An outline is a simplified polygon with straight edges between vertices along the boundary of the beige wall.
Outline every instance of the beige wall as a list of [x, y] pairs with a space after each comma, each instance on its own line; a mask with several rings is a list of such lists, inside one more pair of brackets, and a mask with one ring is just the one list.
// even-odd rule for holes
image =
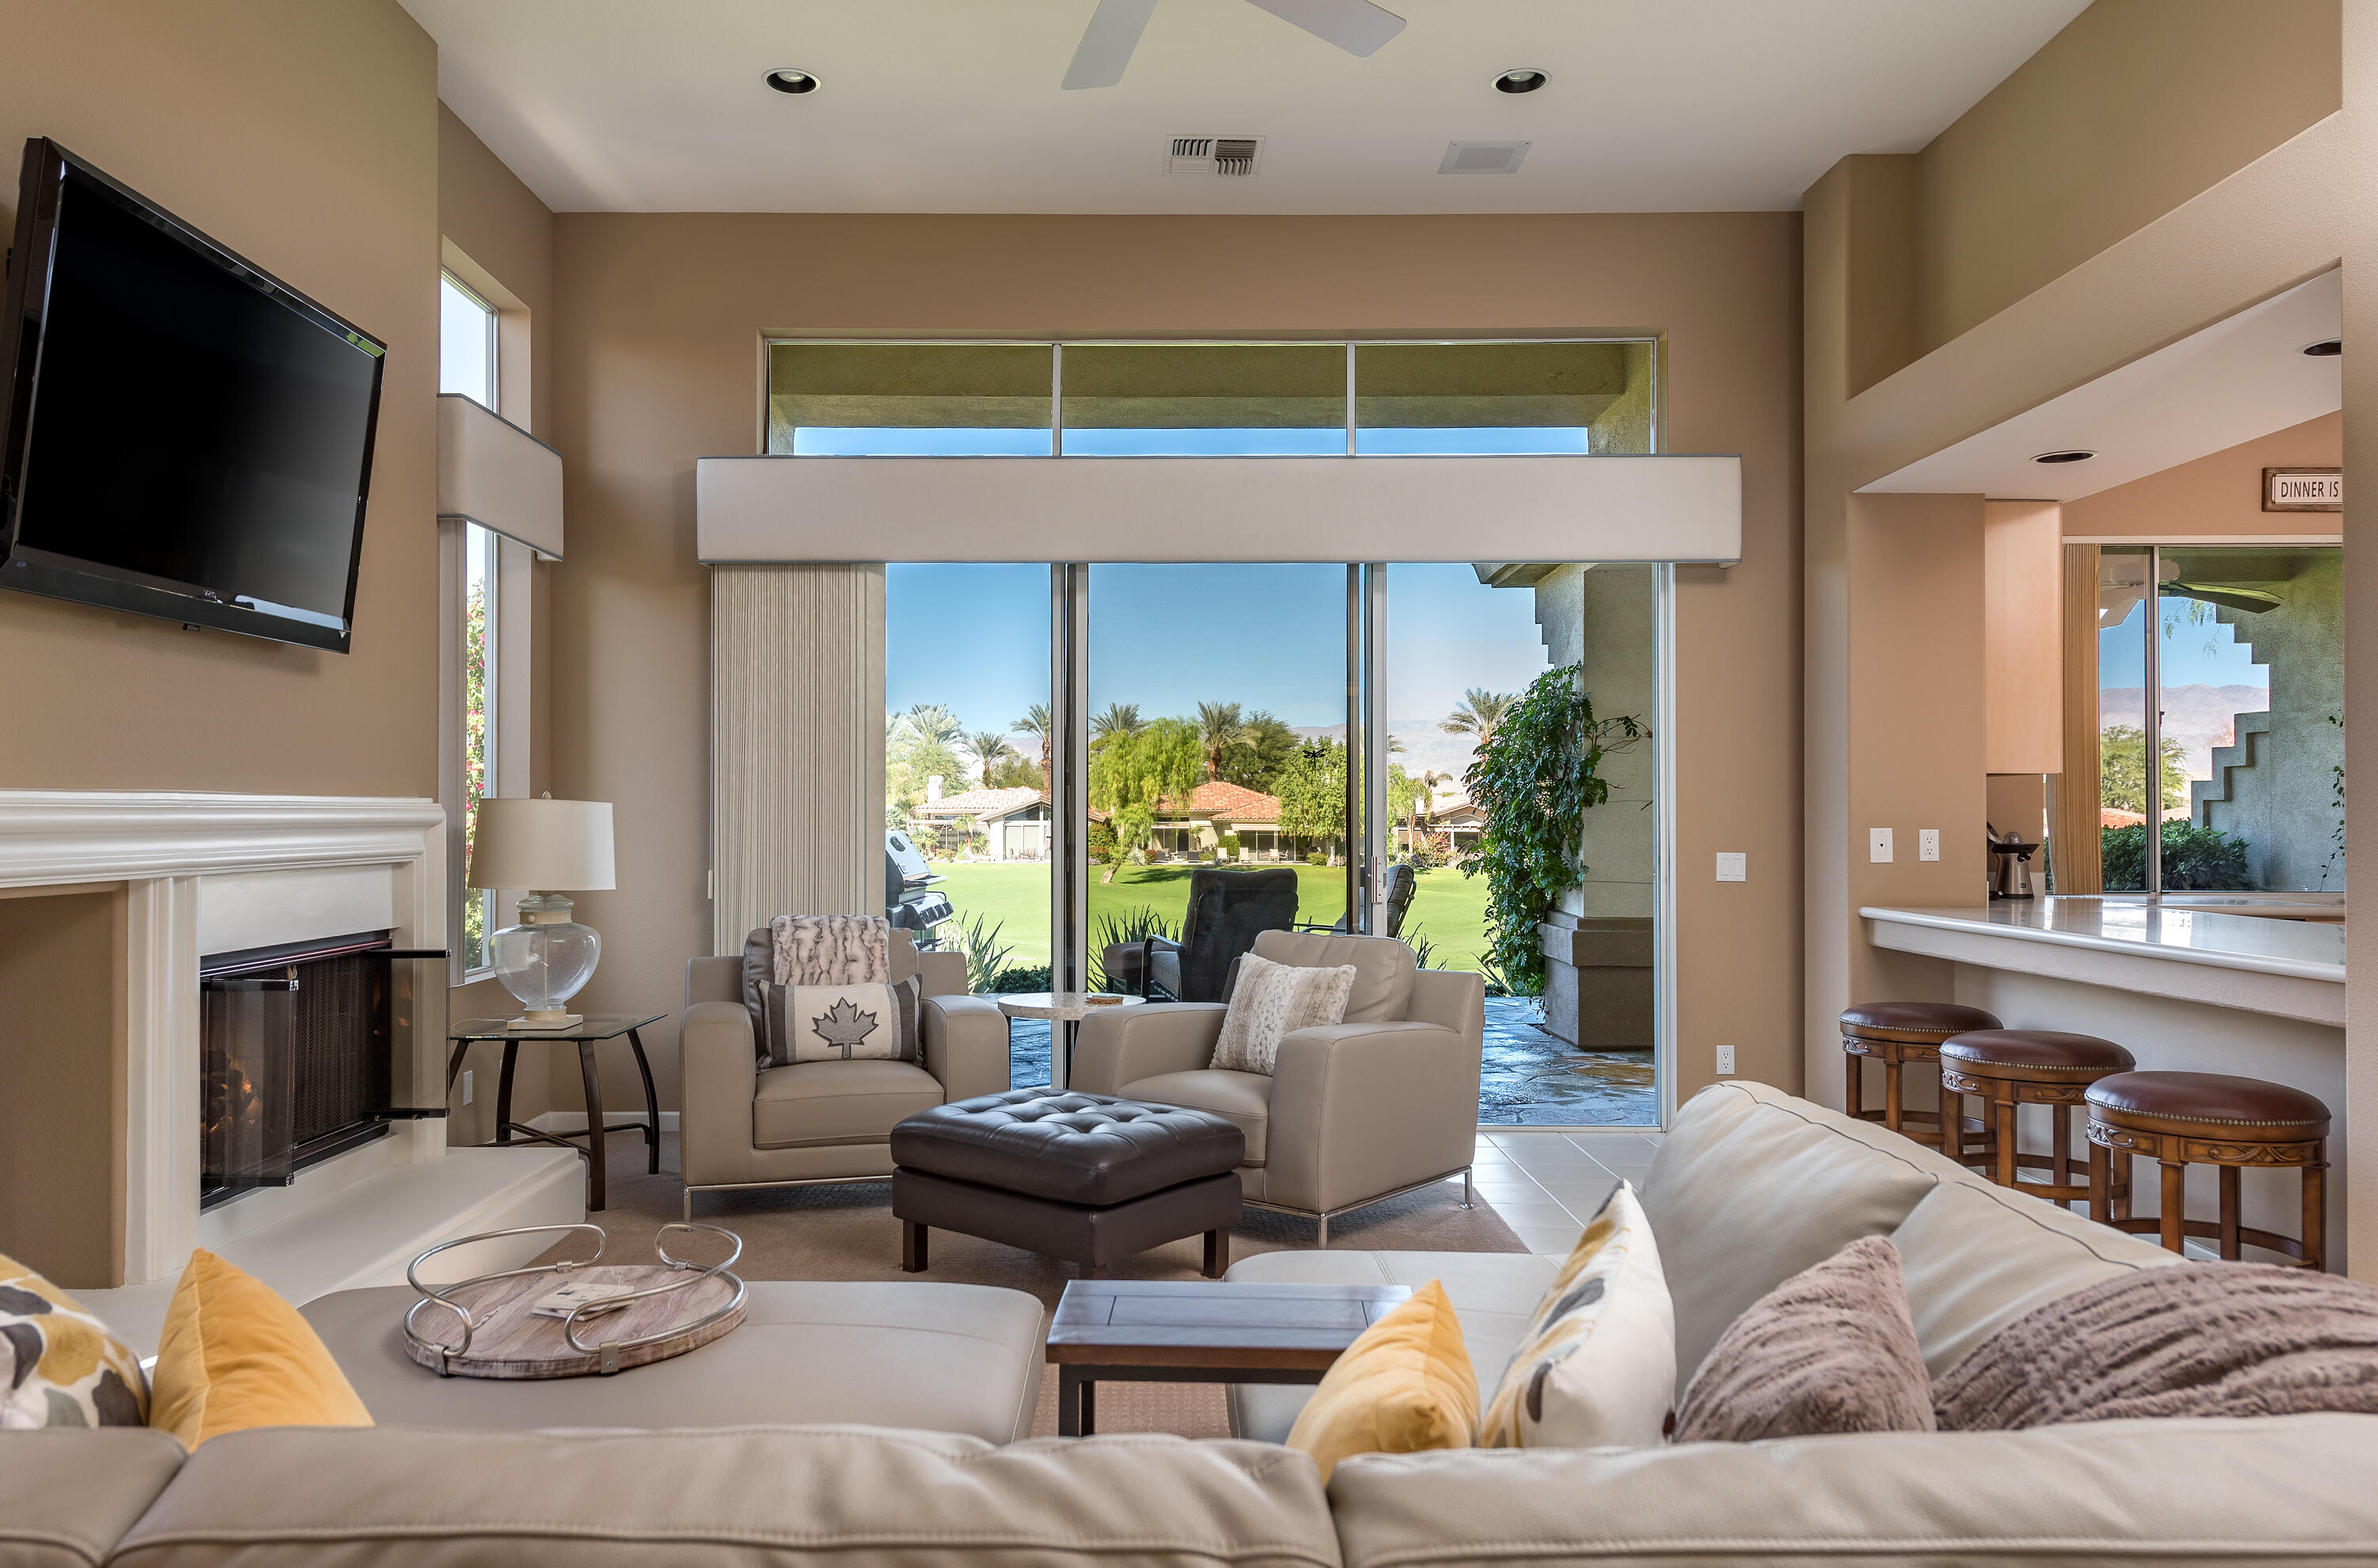
[[[554, 214], [442, 103], [438, 106], [438, 223], [446, 264], [499, 309], [498, 397], [505, 416], [550, 442], [556, 383], [552, 364]], [[549, 789], [552, 723], [552, 581], [563, 563], [537, 563], [533, 568], [529, 794]], [[483, 1143], [493, 1137], [501, 1046], [474, 1045], [465, 1060], [474, 1076], [474, 1098], [465, 1105], [460, 1082], [450, 1098], [448, 1139], [453, 1144]], [[527, 1120], [551, 1108], [550, 1072], [558, 1046], [529, 1043], [518, 1050], [513, 1119]], [[518, 1004], [490, 978], [450, 992], [450, 1019], [510, 1015]]]
[[[2348, 1006], [2345, 1122], [2356, 1153], [2346, 1186], [2348, 1254], [2356, 1278], [2378, 1281], [2378, 1158], [2368, 1153], [2372, 1140], [2350, 1129], [2378, 1127], [2378, 921], [2364, 918], [2348, 922]], [[2348, 0], [2343, 54], [2348, 101], [2346, 158], [2334, 189], [2364, 193], [2378, 186], [2378, 0]], [[2378, 603], [2378, 557], [2370, 501], [2348, 494], [2344, 563], [2346, 601], [2345, 656], [2348, 690], [2359, 695], [2378, 689], [2378, 618], [2362, 611]], [[2358, 199], [2338, 203], [2344, 221], [2344, 332], [2349, 344], [2378, 344], [2378, 204]], [[2367, 352], [2344, 359], [2343, 452], [2345, 464], [2370, 473], [2378, 463], [2378, 357]], [[2347, 735], [2348, 776], [2362, 779], [2378, 778], [2378, 728], [2364, 696]], [[2378, 845], [2378, 790], [2364, 789], [2348, 794], [2348, 843]]]
[[437, 136], [434, 45], [392, 0], [252, 0], [238, 6], [194, 6], [157, 0], [4, 0], [0, 18], [0, 148], [45, 134], [390, 344], [364, 543], [353, 653], [340, 656], [12, 593], [0, 594], [0, 667], [11, 671], [0, 698], [0, 786], [80, 789], [167, 789], [426, 796], [437, 790], [435, 445]]
[[2066, 538], [2231, 537], [2341, 535], [2341, 513], [2267, 512], [2261, 510], [2262, 471], [2264, 466], [2336, 466], [2342, 463], [2344, 416], [2335, 413], [2064, 504], [2063, 532]]
[[2098, 0], [1922, 151], [1919, 182], [1919, 354], [1949, 341], [2338, 109], [2338, 0]]
[[[94, 888], [0, 890], [0, 1252], [69, 1288], [105, 1288], [122, 1285], [127, 1020], [117, 977], [126, 956], [126, 900], [121, 884]], [[91, 1140], [94, 1128], [114, 1128], [113, 1139]]]
[[[1717, 1043], [1736, 1043], [1742, 1074], [1795, 1085], [1798, 1071], [1798, 680], [1785, 651], [1798, 644], [1796, 220], [1792, 214], [1299, 219], [561, 214], [557, 218], [558, 440], [568, 464], [570, 558], [556, 581], [556, 660], [573, 679], [556, 694], [554, 790], [617, 802], [620, 889], [579, 905], [606, 938], [605, 962], [584, 1000], [595, 1008], [679, 1007], [684, 960], [708, 949], [708, 582], [693, 553], [692, 461], [698, 454], [757, 450], [763, 333], [1281, 335], [1583, 332], [1665, 334], [1665, 446], [1679, 452], [1740, 452], [1746, 460], [1745, 561], [1678, 573], [1678, 898], [1685, 959], [1679, 976], [1680, 1093], [1709, 1080]], [[1707, 872], [1718, 849], [1748, 850], [1753, 880], [1720, 887]], [[665, 1101], [674, 1102], [675, 1029], [650, 1031]], [[624, 1061], [607, 1062], [631, 1104]]]

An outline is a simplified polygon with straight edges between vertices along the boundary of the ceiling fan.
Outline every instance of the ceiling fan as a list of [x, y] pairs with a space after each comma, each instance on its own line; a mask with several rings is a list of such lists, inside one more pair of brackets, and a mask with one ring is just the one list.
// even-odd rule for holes
[[[1061, 85], [1068, 90], [1111, 87], [1120, 82], [1158, 0], [1099, 0]], [[1247, 0], [1251, 4], [1358, 57], [1367, 57], [1402, 30], [1405, 19], [1366, 0]]]

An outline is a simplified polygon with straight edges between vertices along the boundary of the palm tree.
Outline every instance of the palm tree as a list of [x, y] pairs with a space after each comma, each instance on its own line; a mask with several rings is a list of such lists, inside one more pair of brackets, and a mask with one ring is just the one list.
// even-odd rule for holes
[[983, 788], [991, 788], [991, 773], [1002, 760], [1015, 754], [1014, 749], [1001, 732], [985, 730], [967, 736], [964, 742], [965, 748], [975, 759], [979, 768]]
[[1105, 711], [1092, 717], [1089, 727], [1093, 739], [1103, 739], [1115, 734], [1135, 734], [1145, 726], [1136, 705], [1111, 704]]
[[1433, 812], [1435, 792], [1439, 786], [1454, 782], [1454, 777], [1431, 768], [1426, 770], [1414, 781], [1421, 787], [1413, 798], [1411, 826], [1411, 847], [1417, 848], [1420, 840], [1420, 818], [1423, 812]]
[[1207, 779], [1218, 778], [1221, 754], [1225, 747], [1241, 738], [1245, 729], [1240, 704], [1199, 703], [1197, 723], [1206, 755]]
[[928, 745], [946, 747], [955, 744], [963, 731], [960, 722], [951, 711], [942, 705], [919, 703], [911, 706], [902, 717], [919, 740]]
[[1438, 724], [1441, 731], [1453, 734], [1474, 734], [1481, 747], [1491, 743], [1495, 731], [1505, 715], [1517, 700], [1516, 694], [1493, 693], [1482, 688], [1471, 688], [1465, 692], [1461, 705]]
[[1052, 713], [1047, 704], [1034, 704], [1025, 717], [1011, 724], [1011, 733], [1037, 736], [1039, 746], [1039, 765], [1043, 777], [1044, 788], [1048, 786], [1051, 769], [1054, 724]]

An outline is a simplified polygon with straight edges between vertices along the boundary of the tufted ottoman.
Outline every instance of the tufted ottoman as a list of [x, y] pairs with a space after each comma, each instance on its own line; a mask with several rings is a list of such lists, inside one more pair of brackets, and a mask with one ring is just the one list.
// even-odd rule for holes
[[994, 1093], [929, 1108], [901, 1120], [891, 1132], [894, 1215], [903, 1222], [903, 1268], [912, 1273], [927, 1267], [927, 1233], [937, 1226], [1076, 1262], [1086, 1279], [1100, 1277], [1108, 1262], [1203, 1231], [1205, 1275], [1218, 1278], [1229, 1264], [1229, 1231], [1240, 1217], [1243, 1134], [1231, 1122], [1204, 1111], [1037, 1087]]

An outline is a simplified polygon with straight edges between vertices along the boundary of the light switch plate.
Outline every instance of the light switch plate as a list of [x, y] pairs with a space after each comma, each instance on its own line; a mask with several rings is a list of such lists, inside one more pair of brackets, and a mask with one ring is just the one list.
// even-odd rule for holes
[[1716, 1072], [1720, 1077], [1732, 1076], [1735, 1073], [1735, 1047], [1731, 1044], [1721, 1044], [1716, 1047]]
[[1919, 862], [1938, 862], [1940, 858], [1940, 830], [1936, 828], [1919, 828]]
[[1734, 851], [1720, 851], [1715, 854], [1715, 879], [1720, 882], [1747, 882], [1747, 852]]
[[1870, 862], [1876, 863], [1886, 863], [1893, 861], [1892, 828], [1878, 827], [1869, 829]]

